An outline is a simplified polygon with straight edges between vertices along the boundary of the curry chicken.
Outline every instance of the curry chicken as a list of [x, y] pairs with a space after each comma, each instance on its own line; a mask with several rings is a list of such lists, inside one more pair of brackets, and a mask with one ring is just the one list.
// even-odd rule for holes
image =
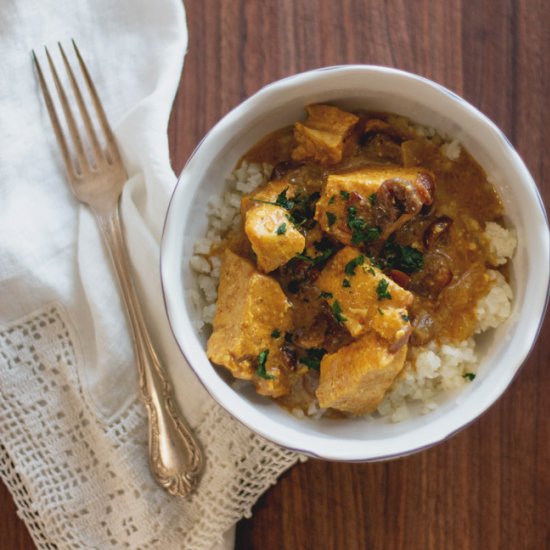
[[438, 134], [418, 131], [407, 118], [385, 113], [347, 112], [330, 105], [310, 105], [305, 120], [267, 136], [243, 157], [247, 161], [273, 165], [271, 179], [241, 199], [242, 225], [210, 253], [222, 259], [216, 314], [206, 350], [211, 361], [228, 369], [237, 378], [251, 381], [259, 394], [272, 397], [285, 407], [306, 409], [313, 400], [337, 413], [363, 414], [375, 410], [405, 364], [409, 350], [433, 341], [455, 343], [471, 336], [476, 328], [475, 304], [489, 292], [492, 283], [486, 269], [493, 268], [483, 228], [487, 221], [499, 221], [504, 213], [500, 200], [482, 169], [464, 148], [452, 159], [445, 152], [445, 142]]

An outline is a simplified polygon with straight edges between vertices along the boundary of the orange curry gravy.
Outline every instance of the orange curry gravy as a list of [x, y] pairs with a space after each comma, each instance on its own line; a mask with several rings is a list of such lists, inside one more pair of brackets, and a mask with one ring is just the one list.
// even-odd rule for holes
[[[408, 288], [414, 293], [415, 299], [410, 310], [414, 330], [411, 344], [424, 344], [433, 339], [450, 342], [459, 342], [472, 335], [476, 322], [474, 312], [476, 301], [488, 292], [490, 283], [486, 274], [488, 259], [482, 235], [486, 221], [501, 221], [504, 212], [501, 200], [481, 167], [469, 153], [462, 148], [458, 160], [452, 161], [441, 152], [442, 138], [436, 135], [428, 139], [417, 135], [406, 118], [382, 113], [362, 113], [361, 117], [382, 119], [396, 129], [396, 135], [376, 134], [355, 142], [339, 164], [326, 169], [314, 163], [307, 163], [296, 170], [291, 179], [310, 194], [320, 190], [328, 174], [372, 164], [383, 164], [405, 166], [421, 166], [435, 173], [436, 185], [435, 200], [429, 211], [411, 220], [395, 234], [395, 243], [412, 246], [422, 251], [424, 268], [412, 275]], [[292, 126], [271, 133], [244, 155], [243, 160], [276, 166], [289, 161], [294, 143]], [[427, 248], [424, 239], [429, 227], [443, 217], [448, 217], [451, 223], [444, 233]], [[251, 254], [246, 237], [241, 234], [241, 253]], [[296, 294], [288, 293], [294, 307], [304, 307], [303, 301], [296, 301]], [[275, 278], [282, 282], [284, 275], [275, 273]]]
[[[489, 290], [492, 284], [486, 270], [491, 267], [487, 244], [483, 235], [486, 221], [502, 222], [503, 207], [499, 197], [480, 166], [469, 153], [462, 148], [457, 159], [451, 161], [442, 150], [443, 140], [439, 135], [421, 136], [406, 118], [386, 113], [362, 112], [356, 114], [361, 119], [356, 131], [347, 142], [341, 162], [326, 167], [311, 160], [292, 162], [292, 150], [296, 145], [292, 127], [283, 128], [267, 136], [244, 155], [243, 160], [253, 163], [265, 163], [274, 166], [274, 179], [282, 175], [299, 189], [299, 195], [305, 198], [301, 205], [300, 219], [307, 220], [298, 228], [306, 238], [306, 250], [315, 244], [318, 257], [326, 251], [328, 257], [343, 247], [342, 243], [322, 233], [313, 216], [315, 205], [329, 174], [345, 173], [366, 166], [421, 167], [432, 172], [436, 181], [434, 201], [386, 240], [359, 245], [360, 251], [376, 262], [381, 260], [381, 269], [398, 284], [413, 293], [414, 299], [409, 311], [412, 332], [409, 347], [424, 345], [431, 341], [457, 343], [471, 336], [476, 326], [475, 305]], [[292, 305], [297, 323], [292, 339], [293, 352], [319, 347], [331, 354], [353, 340], [348, 333], [320, 300], [314, 281], [324, 264], [313, 265], [305, 261], [294, 260], [270, 273], [279, 283]], [[289, 395], [277, 399], [286, 407], [304, 406], [316, 385], [318, 373], [310, 371]], [[242, 229], [227, 236], [222, 248], [229, 248], [240, 256], [254, 260], [254, 253]]]

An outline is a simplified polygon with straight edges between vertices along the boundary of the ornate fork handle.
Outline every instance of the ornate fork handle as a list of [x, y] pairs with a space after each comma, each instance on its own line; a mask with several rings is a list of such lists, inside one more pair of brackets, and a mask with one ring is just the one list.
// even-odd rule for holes
[[89, 140], [87, 151], [73, 111], [49, 51], [45, 50], [48, 62], [65, 118], [72, 145], [72, 152], [61, 124], [38, 59], [33, 50], [33, 58], [40, 84], [56, 138], [61, 151], [71, 189], [78, 199], [89, 206], [94, 213], [110, 253], [123, 297], [132, 334], [139, 373], [139, 385], [149, 418], [149, 460], [153, 475], [159, 484], [174, 495], [186, 495], [192, 491], [198, 482], [203, 466], [203, 451], [178, 409], [169, 379], [158, 358], [149, 337], [130, 272], [119, 215], [119, 200], [127, 175], [118, 147], [93, 82], [77, 47], [73, 40], [74, 51], [96, 115], [105, 143], [101, 144], [84, 98], [64, 50], [59, 43], [59, 49], [81, 118]]
[[138, 366], [140, 391], [149, 417], [149, 453], [150, 467], [158, 483], [174, 495], [187, 495], [194, 489], [199, 479], [203, 463], [202, 452], [190, 429], [179, 412], [171, 384], [158, 358], [149, 336], [129, 269], [126, 250], [117, 206], [102, 212], [94, 210], [99, 226], [110, 253], [128, 314]]

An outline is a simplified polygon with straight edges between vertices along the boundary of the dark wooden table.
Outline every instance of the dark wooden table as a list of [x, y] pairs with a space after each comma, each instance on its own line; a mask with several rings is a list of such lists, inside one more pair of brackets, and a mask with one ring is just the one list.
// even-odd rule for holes
[[[190, 0], [186, 2], [190, 40], [184, 71], [169, 130], [173, 166], [177, 173], [199, 140], [221, 116], [266, 83], [301, 70], [343, 63], [372, 63], [396, 67], [424, 75], [456, 91], [494, 120], [514, 143], [538, 184], [548, 209], [550, 205], [550, 156], [545, 149], [550, 140], [550, 3], [546, 0], [263, 0]], [[385, 463], [352, 465], [311, 460], [290, 470], [256, 504], [252, 518], [238, 523], [237, 549], [292, 549], [341, 550], [364, 549], [450, 550], [455, 549], [550, 549], [550, 345], [550, 322], [547, 317], [539, 341], [520, 374], [501, 400], [475, 423], [449, 441], [414, 456]], [[0, 490], [0, 548], [12, 550], [34, 548], [23, 523], [17, 518], [9, 492], [2, 486]]]

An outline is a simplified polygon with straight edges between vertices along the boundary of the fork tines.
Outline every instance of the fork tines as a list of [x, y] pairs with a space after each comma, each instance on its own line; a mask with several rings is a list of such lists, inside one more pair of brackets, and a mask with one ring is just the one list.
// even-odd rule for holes
[[88, 156], [66, 93], [49, 51], [45, 47], [45, 52], [65, 118], [68, 130], [75, 151], [77, 163], [73, 162], [68, 144], [43, 72], [34, 49], [32, 54], [42, 92], [53, 127], [56, 138], [61, 149], [67, 173], [71, 181], [93, 171], [104, 164], [111, 164], [114, 159], [118, 157], [118, 151], [115, 140], [96, 90], [88, 71], [74, 40], [72, 42], [81, 73], [105, 139], [105, 153], [100, 144], [94, 126], [76, 78], [62, 45], [58, 43], [59, 50], [71, 85], [90, 144], [91, 150]]

